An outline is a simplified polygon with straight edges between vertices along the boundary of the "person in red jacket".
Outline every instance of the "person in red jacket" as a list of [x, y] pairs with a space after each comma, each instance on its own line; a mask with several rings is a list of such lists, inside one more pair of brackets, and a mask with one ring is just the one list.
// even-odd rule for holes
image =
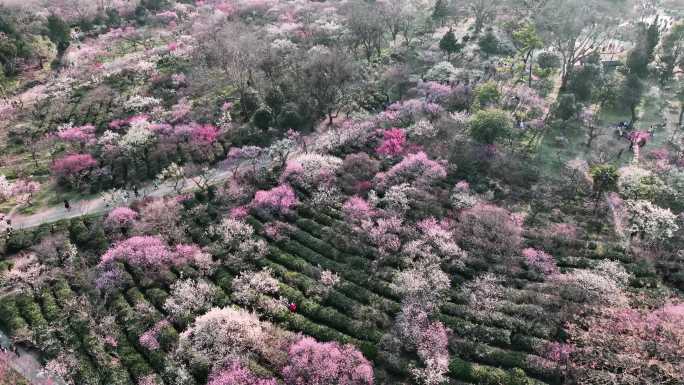
[[296, 303], [290, 303], [288, 307], [290, 312], [293, 313], [295, 313], [297, 309], [297, 307]]

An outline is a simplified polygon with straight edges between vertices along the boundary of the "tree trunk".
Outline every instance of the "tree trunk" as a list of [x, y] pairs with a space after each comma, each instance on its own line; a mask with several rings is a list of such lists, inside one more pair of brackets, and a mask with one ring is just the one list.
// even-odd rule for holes
[[532, 50], [530, 50], [530, 52], [528, 54], [529, 68], [528, 87], [532, 88], [532, 77], [533, 67]]

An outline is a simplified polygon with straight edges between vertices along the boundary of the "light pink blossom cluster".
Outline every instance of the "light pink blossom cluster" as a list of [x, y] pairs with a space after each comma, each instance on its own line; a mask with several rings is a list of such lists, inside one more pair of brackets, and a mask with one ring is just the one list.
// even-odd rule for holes
[[138, 213], [131, 209], [127, 207], [118, 207], [109, 212], [103, 223], [106, 228], [113, 229], [127, 229], [132, 227], [138, 217]]
[[288, 352], [288, 364], [282, 370], [283, 377], [288, 385], [372, 385], [374, 380], [373, 370], [370, 363], [360, 352], [350, 345], [341, 346], [335, 342], [320, 343], [310, 337], [305, 337], [291, 346]]
[[376, 182], [381, 189], [403, 183], [409, 183], [420, 186], [427, 186], [436, 181], [445, 178], [447, 174], [445, 168], [439, 162], [429, 159], [423, 151], [405, 156], [402, 160], [384, 173], [378, 173], [376, 176]]
[[207, 385], [277, 385], [276, 379], [271, 378], [260, 378], [253, 374], [249, 369], [245, 368], [238, 362], [231, 363], [225, 368], [216, 373], [212, 374]]
[[263, 190], [257, 191], [251, 203], [251, 207], [266, 209], [279, 213], [284, 213], [288, 212], [297, 205], [299, 202], [292, 188], [286, 184], [281, 185], [269, 190]]
[[343, 205], [342, 210], [345, 216], [350, 222], [355, 223], [368, 219], [369, 217], [373, 215], [373, 209], [366, 200], [358, 196], [353, 196], [348, 199]]
[[161, 330], [171, 325], [167, 320], [161, 320], [152, 327], [143, 333], [139, 338], [139, 342], [141, 346], [151, 351], [158, 350], [160, 346], [158, 339]]
[[550, 275], [558, 273], [558, 269], [555, 262], [554, 258], [550, 255], [542, 250], [531, 248], [525, 248], [522, 252], [522, 254], [525, 258], [527, 265], [536, 270], [546, 275]]

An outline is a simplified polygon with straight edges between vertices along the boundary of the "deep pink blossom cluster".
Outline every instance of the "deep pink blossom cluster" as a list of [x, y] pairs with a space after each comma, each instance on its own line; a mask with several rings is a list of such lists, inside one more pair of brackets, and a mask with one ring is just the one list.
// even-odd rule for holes
[[283, 184], [269, 190], [263, 190], [257, 191], [251, 203], [251, 207], [267, 209], [280, 213], [284, 213], [289, 211], [299, 203], [293, 189], [288, 184]]
[[52, 168], [53, 173], [58, 177], [68, 177], [75, 176], [85, 171], [96, 167], [98, 163], [96, 159], [91, 154], [71, 154], [59, 159], [58, 159], [53, 163]]
[[95, 139], [95, 127], [92, 125], [83, 125], [85, 126], [72, 127], [68, 127], [59, 131], [57, 135], [60, 139], [69, 142], [77, 143], [82, 144], [87, 144]]
[[380, 145], [376, 148], [376, 152], [381, 155], [392, 156], [397, 156], [401, 154], [404, 150], [406, 143], [406, 135], [404, 130], [397, 128], [393, 128], [384, 131], [383, 135], [383, 139]]
[[167, 327], [171, 324], [165, 320], [161, 320], [152, 327], [143, 333], [139, 338], [139, 342], [141, 346], [151, 351], [159, 349], [160, 347], [158, 340], [159, 335], [162, 330]]

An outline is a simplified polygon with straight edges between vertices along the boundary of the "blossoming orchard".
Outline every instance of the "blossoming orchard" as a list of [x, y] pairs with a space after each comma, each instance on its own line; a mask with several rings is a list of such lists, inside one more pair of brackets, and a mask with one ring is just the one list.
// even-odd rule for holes
[[680, 1], [630, 0], [0, 0], [0, 385], [684, 385], [684, 9]]

